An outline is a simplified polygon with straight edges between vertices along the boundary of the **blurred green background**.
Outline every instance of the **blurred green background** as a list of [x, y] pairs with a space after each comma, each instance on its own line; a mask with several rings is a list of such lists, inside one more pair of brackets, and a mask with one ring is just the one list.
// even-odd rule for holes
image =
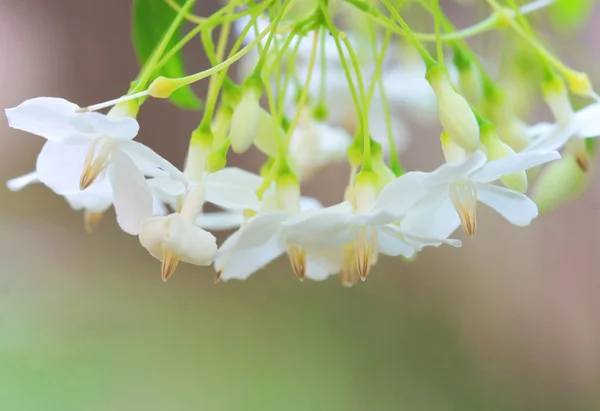
[[[120, 233], [110, 214], [95, 235], [84, 234], [81, 215], [41, 185], [13, 194], [0, 186], [0, 410], [409, 410], [413, 411], [472, 410], [600, 410], [600, 313], [599, 192], [596, 183], [579, 203], [573, 203], [523, 229], [504, 224], [498, 216], [481, 208], [479, 234], [460, 249], [427, 250], [412, 264], [384, 257], [366, 282], [351, 289], [342, 288], [335, 277], [323, 283], [298, 282], [284, 258], [245, 282], [214, 283], [212, 270], [182, 265], [166, 285], [160, 280], [160, 264], [139, 246], [137, 238]], [[130, 2], [121, 0], [86, 1], [66, 0], [0, 0], [0, 101], [3, 109], [39, 95], [61, 96], [85, 106], [121, 95], [138, 70], [130, 40]], [[199, 115], [178, 111], [164, 102], [150, 101], [141, 113], [141, 140], [180, 166], [184, 157], [189, 133], [197, 124]], [[42, 139], [9, 129], [4, 119], [0, 121], [0, 180], [32, 171]], [[594, 70], [600, 55], [597, 33], [598, 9], [587, 27], [567, 38], [574, 66]], [[438, 162], [437, 131], [423, 131], [405, 159], [408, 167], [434, 167]], [[328, 170], [305, 190], [330, 204], [340, 199], [347, 171], [342, 167]], [[190, 69], [200, 69], [207, 64], [193, 50], [189, 55]], [[256, 169], [259, 157], [240, 158], [238, 163]], [[198, 13], [205, 13], [216, 4], [200, 0]]]

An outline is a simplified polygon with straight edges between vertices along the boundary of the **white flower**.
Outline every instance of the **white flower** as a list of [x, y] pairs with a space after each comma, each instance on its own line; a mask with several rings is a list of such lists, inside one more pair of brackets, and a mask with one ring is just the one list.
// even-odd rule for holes
[[212, 234], [197, 226], [195, 222], [204, 202], [204, 187], [200, 184], [190, 189], [183, 204], [181, 212], [162, 217], [154, 217], [144, 220], [141, 227], [139, 237], [140, 243], [156, 258], [162, 261], [161, 276], [164, 282], [170, 278], [180, 261], [201, 266], [206, 266], [212, 263], [217, 251], [216, 239]]
[[[90, 233], [94, 231], [102, 219], [104, 214], [113, 204], [113, 193], [112, 188], [108, 180], [105, 179], [84, 190], [63, 196], [73, 210], [77, 211], [84, 210], [84, 227], [86, 232]], [[36, 171], [6, 181], [7, 187], [12, 191], [19, 191], [32, 184], [41, 182]], [[167, 214], [162, 202], [153, 196], [153, 215], [162, 215]]]
[[89, 187], [94, 181], [104, 179], [106, 174], [112, 187], [114, 204], [119, 225], [127, 233], [136, 234], [143, 219], [152, 215], [153, 205], [151, 193], [141, 170], [160, 168], [168, 172], [179, 173], [177, 169], [149, 148], [132, 140], [137, 134], [139, 127], [136, 119], [109, 116], [93, 112], [77, 114], [80, 107], [63, 99], [42, 97], [27, 100], [15, 108], [5, 110], [11, 127], [38, 135], [48, 140], [38, 156], [36, 170], [39, 180], [58, 194], [63, 195], [71, 195]]
[[322, 280], [339, 269], [340, 260], [335, 256], [325, 251], [312, 253], [287, 240], [286, 233], [281, 223], [291, 216], [298, 213], [322, 207], [319, 202], [311, 198], [300, 197], [298, 186], [281, 189], [271, 190], [264, 193], [262, 206], [258, 213], [247, 221], [242, 227], [228, 238], [220, 247], [215, 260], [215, 268], [219, 279], [228, 280], [233, 278], [238, 279], [245, 279], [258, 270], [287, 251], [293, 269], [301, 280], [305, 277], [315, 280]]
[[[430, 173], [412, 172], [391, 183], [383, 190], [382, 194], [394, 198], [410, 197], [414, 205], [402, 222], [402, 228], [414, 232], [444, 238], [449, 235], [461, 224], [468, 235], [473, 236], [476, 230], [476, 202], [482, 202], [496, 211], [515, 226], [527, 226], [539, 214], [536, 205], [523, 194], [491, 183], [504, 176], [515, 173], [560, 158], [559, 153], [554, 151], [546, 152], [529, 152], [517, 154], [489, 162], [483, 152], [477, 151], [462, 161], [447, 163]], [[420, 186], [414, 186], [407, 190], [401, 180], [408, 177], [418, 182]], [[385, 209], [392, 214], [397, 207], [393, 204]]]
[[[217, 251], [216, 240], [207, 230], [222, 230], [240, 227], [245, 221], [244, 210], [258, 210], [262, 205], [256, 194], [262, 182], [261, 177], [237, 168], [226, 168], [217, 172], [205, 175], [203, 181], [186, 181], [186, 183], [166, 177], [149, 179], [149, 184], [159, 199], [176, 212], [166, 216], [150, 218], [143, 221], [140, 231], [140, 243], [156, 258], [162, 261], [161, 276], [164, 282], [171, 277], [180, 261], [201, 266], [211, 265]], [[202, 209], [206, 201], [231, 211], [208, 213], [204, 214]]]
[[[289, 241], [299, 244], [309, 251], [332, 247], [336, 247], [343, 250], [345, 263], [342, 269], [342, 281], [349, 285], [351, 279], [357, 276], [365, 280], [379, 254], [411, 258], [425, 246], [438, 246], [442, 244], [449, 244], [457, 247], [461, 245], [460, 241], [450, 239], [429, 237], [403, 229], [398, 223], [402, 218], [403, 211], [409, 210], [412, 205], [409, 192], [398, 198], [383, 192], [378, 196], [375, 186], [368, 185], [358, 185], [350, 190], [349, 199], [353, 202], [346, 201], [337, 205], [307, 213], [302, 213], [283, 222]], [[420, 182], [407, 175], [396, 180], [397, 189], [402, 186], [402, 191], [407, 191]], [[394, 214], [386, 211], [393, 208]]]

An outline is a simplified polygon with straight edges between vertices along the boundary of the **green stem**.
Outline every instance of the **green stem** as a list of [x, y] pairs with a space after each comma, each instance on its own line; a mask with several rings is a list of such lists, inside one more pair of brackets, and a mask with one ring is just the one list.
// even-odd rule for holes
[[419, 52], [423, 60], [428, 68], [437, 64], [436, 62], [426, 49], [416, 37], [413, 33], [410, 28], [395, 8], [391, 4], [388, 0], [381, 0], [390, 13], [399, 23], [403, 30], [404, 34], [407, 38]]
[[441, 36], [441, 20], [444, 15], [442, 11], [438, 0], [433, 0], [434, 6], [434, 16], [437, 51], [438, 62], [443, 66], [445, 65], [444, 62], [443, 46]]
[[274, 25], [262, 51], [260, 54], [259, 59], [254, 70], [254, 72], [251, 77], [257, 76], [255, 77], [261, 78], [260, 74], [265, 64], [269, 49], [275, 35], [280, 22], [287, 13], [296, 0], [285, 0], [282, 6], [282, 10], [271, 24]]
[[175, 17], [159, 43], [153, 51], [150, 57], [144, 65], [138, 77], [138, 80], [130, 91], [132, 95], [146, 88], [146, 85], [150, 79], [160, 58], [163, 54], [167, 46], [187, 13], [191, 8], [195, 4], [196, 0], [186, 0], [186, 1]]

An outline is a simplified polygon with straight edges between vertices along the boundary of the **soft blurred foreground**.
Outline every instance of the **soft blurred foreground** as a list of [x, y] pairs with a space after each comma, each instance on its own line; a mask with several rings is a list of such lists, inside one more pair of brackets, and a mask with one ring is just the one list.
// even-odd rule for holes
[[[139, 246], [138, 240], [119, 231], [109, 214], [95, 235], [84, 234], [81, 215], [71, 211], [65, 202], [40, 185], [14, 194], [0, 187], [0, 410], [369, 410], [600, 410], [600, 289], [598, 228], [600, 224], [600, 200], [597, 182], [580, 202], [573, 203], [523, 229], [502, 223], [498, 216], [481, 207], [480, 229], [475, 242], [465, 240], [463, 249], [428, 249], [413, 263], [384, 258], [365, 282], [351, 289], [342, 288], [335, 277], [323, 283], [298, 282], [284, 258], [246, 281], [214, 284], [213, 270], [182, 266], [167, 284], [160, 282], [160, 264]], [[130, 2], [121, 0], [87, 1], [65, 0], [0, 0], [0, 72], [2, 81], [1, 108], [11, 107], [38, 95], [61, 96], [85, 106], [121, 95], [138, 70], [129, 38]], [[182, 163], [188, 135], [198, 121], [198, 115], [177, 111], [166, 103], [150, 101], [141, 113], [142, 140], [178, 165]], [[0, 131], [0, 181], [32, 170], [42, 140], [8, 128], [4, 119]], [[574, 66], [593, 70], [600, 52], [592, 26], [570, 39]], [[330, 204], [338, 199], [345, 183], [345, 168], [325, 171], [305, 192]], [[437, 131], [420, 133], [406, 165], [422, 164], [421, 157], [437, 142]], [[192, 60], [190, 67], [198, 70], [206, 63]], [[207, 9], [215, 6], [208, 0], [199, 3]], [[600, 20], [599, 10], [590, 21]]]

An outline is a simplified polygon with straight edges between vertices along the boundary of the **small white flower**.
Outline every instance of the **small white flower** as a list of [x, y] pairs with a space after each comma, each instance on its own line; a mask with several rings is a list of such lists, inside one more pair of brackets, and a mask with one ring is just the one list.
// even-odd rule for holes
[[177, 169], [149, 148], [132, 140], [137, 134], [139, 127], [136, 119], [110, 116], [94, 112], [77, 114], [80, 107], [63, 99], [41, 97], [25, 101], [17, 107], [5, 111], [11, 127], [38, 135], [48, 139], [37, 158], [36, 172], [40, 181], [60, 195], [71, 195], [89, 187], [97, 180], [102, 180], [106, 175], [112, 187], [112, 195], [119, 225], [126, 233], [137, 234], [142, 219], [152, 215], [153, 206], [151, 193], [145, 179], [143, 170], [160, 168], [168, 172], [179, 173]]
[[[370, 185], [358, 185], [350, 190], [349, 200], [334, 206], [295, 216], [282, 223], [290, 240], [300, 245], [309, 251], [332, 247], [343, 249], [345, 261], [342, 272], [342, 281], [349, 284], [354, 272], [364, 281], [379, 254], [411, 258], [418, 251], [427, 246], [438, 246], [442, 244], [461, 246], [460, 241], [450, 239], [430, 237], [411, 232], [402, 228], [399, 223], [403, 217], [402, 212], [410, 209], [412, 205], [408, 191], [418, 182], [408, 176], [398, 178], [397, 184], [403, 186], [404, 195], [396, 198], [386, 194], [378, 195], [375, 187]], [[386, 210], [394, 208], [394, 215]]]
[[[553, 151], [520, 153], [497, 160], [488, 162], [485, 153], [477, 151], [463, 160], [444, 164], [431, 173], [411, 172], [385, 187], [381, 195], [393, 198], [410, 197], [413, 202], [413, 207], [401, 224], [404, 229], [442, 238], [448, 237], [460, 224], [468, 235], [473, 236], [476, 230], [476, 202], [482, 202], [496, 211], [515, 226], [527, 226], [539, 214], [536, 205], [524, 194], [492, 184], [501, 177], [534, 167], [560, 158], [560, 153]], [[420, 184], [407, 191], [401, 179], [409, 177]], [[396, 206], [392, 205], [385, 210], [394, 214]]]
[[215, 260], [215, 267], [219, 279], [245, 279], [255, 272], [280, 256], [287, 252], [293, 269], [301, 280], [305, 277], [315, 280], [321, 280], [336, 271], [331, 271], [339, 268], [334, 258], [328, 258], [328, 254], [324, 252], [312, 253], [287, 240], [285, 231], [281, 223], [291, 216], [298, 213], [322, 207], [320, 203], [314, 199], [299, 196], [298, 186], [266, 191], [263, 196], [263, 203], [261, 209], [221, 245]]

